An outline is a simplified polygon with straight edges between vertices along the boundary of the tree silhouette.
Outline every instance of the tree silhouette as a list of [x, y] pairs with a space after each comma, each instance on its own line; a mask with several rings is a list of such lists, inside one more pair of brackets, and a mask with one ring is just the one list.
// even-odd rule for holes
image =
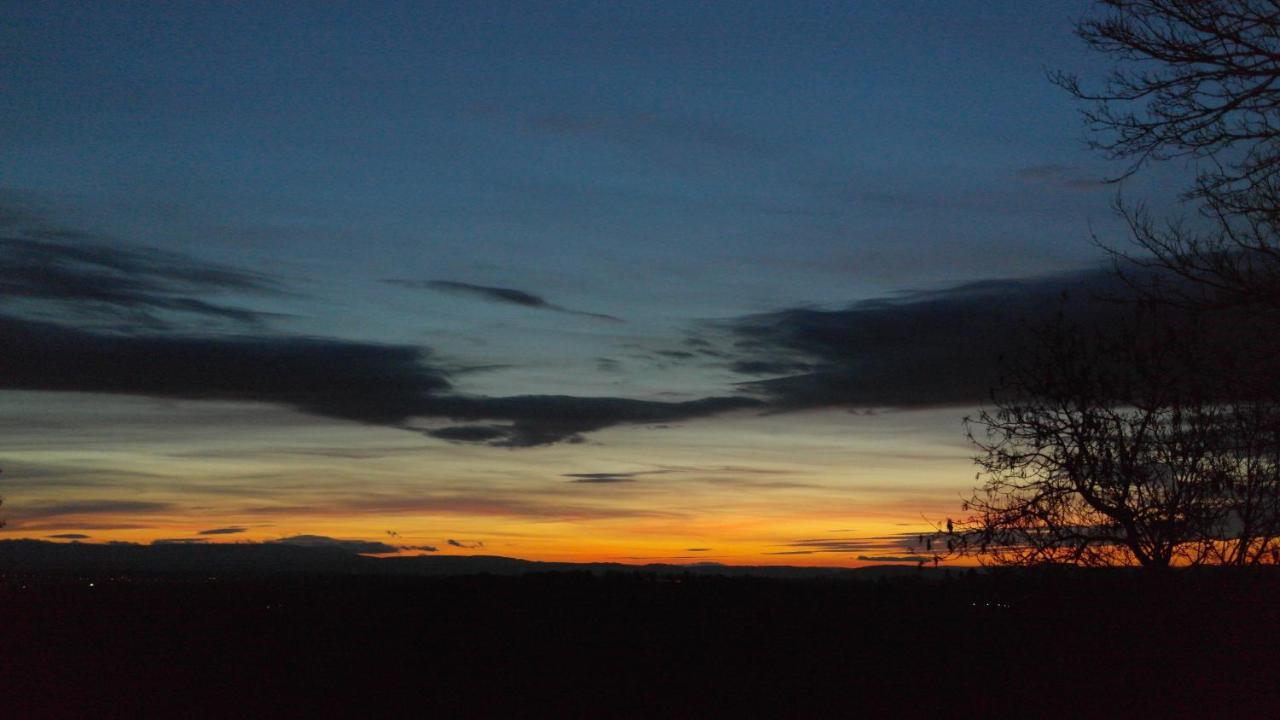
[[1093, 50], [1117, 59], [1116, 67], [1100, 88], [1088, 88], [1075, 74], [1055, 73], [1052, 80], [1086, 103], [1083, 112], [1094, 146], [1114, 158], [1131, 160], [1130, 173], [1147, 161], [1181, 157], [1210, 160], [1190, 195], [1224, 199], [1270, 183], [1280, 169], [1280, 149], [1275, 142], [1280, 129], [1280, 16], [1275, 3], [1264, 0], [1100, 0], [1105, 12], [1077, 23], [1076, 32]]
[[1251, 564], [1280, 560], [1280, 294], [1280, 7], [1260, 0], [1102, 0], [1105, 14], [1079, 22], [1077, 32], [1092, 49], [1117, 58], [1116, 68], [1099, 90], [1088, 90], [1078, 77], [1060, 73], [1051, 78], [1085, 103], [1084, 115], [1095, 148], [1130, 163], [1128, 176], [1153, 159], [1192, 158], [1198, 162], [1196, 180], [1184, 196], [1199, 203], [1201, 222], [1158, 222], [1141, 206], [1116, 201], [1136, 249], [1105, 248], [1137, 294], [1132, 322], [1103, 328], [1076, 326], [1062, 317], [1036, 332], [1035, 350], [1007, 365], [1004, 382], [993, 392], [993, 408], [965, 423], [977, 448], [980, 486], [964, 505], [970, 515], [944, 531], [948, 553], [975, 552], [1001, 563], [1071, 562], [1090, 565]]
[[978, 449], [979, 486], [963, 506], [969, 516], [947, 522], [927, 544], [941, 556], [975, 553], [989, 563], [1023, 565], [1047, 563], [1162, 568], [1174, 564], [1252, 565], [1280, 561], [1280, 443], [1277, 405], [1238, 393], [1224, 369], [1232, 367], [1228, 352], [1206, 353], [1206, 334], [1221, 338], [1218, 328], [1201, 324], [1196, 316], [1172, 315], [1167, 308], [1142, 306], [1131, 321], [1102, 328], [1078, 326], [1062, 317], [1036, 332], [1035, 349], [1007, 364], [1004, 379], [993, 395], [993, 407], [966, 421], [969, 437]]
[[1058, 72], [1050, 78], [1080, 100], [1092, 146], [1112, 158], [1131, 161], [1126, 176], [1153, 160], [1188, 158], [1197, 163], [1197, 176], [1185, 196], [1198, 201], [1208, 226], [1154, 221], [1141, 205], [1116, 204], [1129, 227], [1136, 252], [1108, 248], [1123, 269], [1137, 265], [1169, 272], [1180, 282], [1141, 286], [1139, 290], [1163, 301], [1208, 308], [1249, 307], [1254, 312], [1280, 316], [1280, 13], [1274, 3], [1257, 0], [1101, 0], [1104, 13], [1077, 23], [1076, 31], [1089, 47], [1118, 61], [1111, 75], [1096, 89], [1074, 75]]
[[[1267, 422], [1249, 426], [1251, 403], [1224, 397], [1203, 379], [1205, 362], [1187, 319], [1142, 307], [1131, 322], [1102, 329], [1077, 326], [1061, 316], [1048, 327], [1037, 330], [1035, 349], [1007, 365], [1005, 377], [993, 398], [994, 407], [965, 422], [978, 451], [979, 478], [983, 483], [963, 507], [972, 514], [954, 525], [948, 520], [947, 543], [950, 552], [976, 552], [1000, 564], [1071, 563], [1090, 565], [1137, 565], [1154, 568], [1180, 563], [1223, 562], [1228, 555], [1244, 563], [1266, 555], [1280, 537], [1256, 515], [1275, 514], [1276, 486], [1258, 487], [1265, 472], [1258, 457], [1249, 456], [1251, 464], [1234, 468], [1230, 460], [1238, 450], [1238, 433], [1265, 433]], [[1238, 534], [1240, 495], [1255, 499], [1249, 504], [1251, 541], [1232, 551], [1224, 546]]]

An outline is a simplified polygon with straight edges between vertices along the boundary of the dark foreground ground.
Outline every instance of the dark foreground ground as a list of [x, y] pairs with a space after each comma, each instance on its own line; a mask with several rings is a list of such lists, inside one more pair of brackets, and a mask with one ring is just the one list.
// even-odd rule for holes
[[1274, 575], [1182, 574], [1155, 580], [1114, 573], [1061, 576], [963, 576], [949, 581], [727, 578], [708, 576], [549, 573], [522, 576], [411, 577], [321, 576], [206, 578], [190, 576], [119, 577], [6, 575], [0, 584], [0, 713], [11, 718], [260, 717], [667, 717], [1280, 717], [1280, 583]]

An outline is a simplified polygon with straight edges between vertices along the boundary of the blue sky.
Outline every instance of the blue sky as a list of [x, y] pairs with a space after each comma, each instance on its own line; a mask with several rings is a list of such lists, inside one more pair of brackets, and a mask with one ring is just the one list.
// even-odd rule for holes
[[[0, 296], [0, 313], [80, 331], [80, 348], [109, 336], [134, 338], [145, 353], [178, 353], [180, 339], [330, 342], [325, 352], [386, 360], [388, 347], [422, 351], [425, 376], [447, 378], [448, 403], [396, 409], [394, 421], [248, 380], [236, 389], [161, 389], [133, 377], [104, 382], [36, 377], [8, 384], [9, 422], [17, 427], [33, 399], [61, 392], [56, 410], [89, 446], [119, 441], [92, 418], [128, 405], [153, 439], [112, 460], [116, 494], [138, 493], [160, 457], [192, 450], [184, 422], [205, 428], [211, 401], [245, 402], [244, 415], [269, 412], [281, 434], [324, 420], [352, 434], [325, 447], [414, 443], [421, 460], [448, 455], [456, 472], [484, 474], [518, 454], [546, 477], [659, 465], [670, 480], [669, 456], [714, 455], [725, 469], [756, 422], [769, 425], [767, 466], [795, 466], [797, 452], [821, 455], [823, 482], [838, 490], [841, 463], [942, 452], [949, 460], [921, 491], [903, 463], [889, 462], [877, 481], [934, 510], [953, 500], [971, 477], [957, 425], [977, 377], [963, 366], [983, 364], [949, 328], [993, 332], [981, 313], [1025, 305], [1098, 268], [1104, 259], [1089, 237], [1124, 241], [1109, 207], [1119, 189], [1099, 181], [1124, 169], [1087, 151], [1073, 102], [1045, 78], [1051, 68], [1099, 78], [1107, 67], [1071, 35], [1088, 3], [262, 3], [232, 6], [205, 4], [5, 3], [5, 102], [0, 105], [0, 200], [12, 262], [31, 271]], [[643, 427], [632, 412], [565, 429], [558, 400], [512, 405], [526, 396], [618, 399], [660, 403], [711, 402], [658, 410]], [[1179, 185], [1176, 168], [1158, 168], [1126, 182], [1124, 192], [1164, 207]], [[557, 426], [529, 450], [493, 449], [491, 422]], [[23, 485], [6, 495], [20, 531], [23, 493], [47, 507], [100, 489]], [[27, 467], [82, 467], [57, 453], [33, 458], [30, 432], [0, 448]], [[382, 480], [398, 488], [439, 489], [441, 478], [398, 466]], [[890, 440], [863, 419], [849, 436], [847, 411], [897, 414]], [[167, 468], [163, 505], [187, 507], [191, 497], [178, 470]], [[262, 483], [267, 492], [312, 471], [287, 463]], [[77, 292], [50, 286], [49, 267], [75, 272]], [[67, 247], [106, 248], [129, 262], [76, 257]], [[487, 475], [476, 485], [507, 498], [529, 497]], [[880, 499], [848, 511], [878, 518], [899, 502]], [[242, 522], [235, 504], [217, 506], [209, 522]], [[421, 431], [468, 422], [465, 433], [422, 439]], [[157, 426], [148, 416], [176, 412], [174, 402], [194, 415]], [[107, 280], [146, 297], [102, 296]], [[190, 280], [211, 268], [236, 275], [213, 283]], [[347, 529], [362, 532], [382, 520], [373, 512]], [[525, 552], [565, 556], [550, 540]], [[812, 510], [811, 500], [794, 500], [794, 518]], [[664, 433], [657, 425], [687, 421], [686, 429]], [[682, 513], [675, 490], [662, 506]]]

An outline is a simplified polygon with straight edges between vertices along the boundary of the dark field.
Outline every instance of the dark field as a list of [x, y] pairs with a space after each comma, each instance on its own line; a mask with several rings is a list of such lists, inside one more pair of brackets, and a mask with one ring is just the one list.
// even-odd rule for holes
[[253, 576], [212, 579], [188, 576], [96, 577], [7, 575], [0, 585], [4, 627], [0, 658], [0, 695], [6, 717], [153, 717], [385, 716], [720, 717], [856, 717], [1266, 717], [1280, 712], [1280, 606], [1276, 574], [1185, 573], [1154, 579], [1122, 574], [960, 576], [947, 580], [772, 579], [560, 572], [513, 577]]

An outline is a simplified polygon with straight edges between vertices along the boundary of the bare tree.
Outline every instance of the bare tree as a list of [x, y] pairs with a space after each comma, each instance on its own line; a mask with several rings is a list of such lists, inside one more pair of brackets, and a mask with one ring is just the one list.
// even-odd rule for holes
[[1118, 61], [1112, 73], [1099, 87], [1088, 87], [1077, 76], [1058, 72], [1051, 79], [1079, 99], [1093, 146], [1110, 157], [1130, 161], [1127, 176], [1152, 159], [1189, 158], [1197, 164], [1197, 177], [1185, 195], [1197, 201], [1207, 223], [1155, 222], [1141, 205], [1116, 204], [1128, 226], [1137, 252], [1108, 248], [1124, 271], [1136, 265], [1165, 271], [1177, 281], [1138, 289], [1161, 300], [1210, 308], [1245, 307], [1274, 316], [1280, 315], [1280, 4], [1272, 0], [1100, 0], [1103, 12], [1076, 25], [1077, 34], [1093, 49]]
[[1067, 562], [1090, 565], [1251, 564], [1280, 561], [1280, 205], [1280, 2], [1260, 0], [1101, 0], [1105, 15], [1080, 22], [1076, 32], [1094, 49], [1118, 58], [1117, 68], [1099, 90], [1087, 90], [1077, 77], [1059, 74], [1052, 79], [1083, 101], [1094, 146], [1114, 158], [1130, 160], [1129, 175], [1148, 161], [1180, 157], [1198, 160], [1198, 175], [1187, 197], [1198, 202], [1203, 216], [1198, 222], [1158, 222], [1140, 205], [1117, 204], [1137, 251], [1108, 248], [1121, 275], [1137, 290], [1133, 321], [1100, 328], [1077, 327], [1063, 318], [1037, 332], [1033, 351], [1012, 361], [989, 409], [965, 423], [977, 448], [980, 485], [963, 507], [970, 515], [939, 530], [950, 553], [974, 553], [997, 563]]
[[1276, 436], [1280, 423], [1275, 403], [1248, 399], [1219, 405], [1211, 461], [1204, 477], [1213, 489], [1198, 540], [1206, 561], [1223, 565], [1255, 565], [1265, 563], [1280, 564], [1280, 439]]
[[1138, 307], [1131, 321], [1100, 328], [1081, 327], [1060, 316], [1054, 323], [1037, 331], [1034, 349], [1008, 363], [1004, 380], [993, 396], [993, 407], [966, 421], [970, 438], [977, 448], [980, 485], [963, 507], [968, 516], [948, 522], [934, 542], [944, 554], [975, 554], [988, 563], [1023, 565], [1046, 563], [1162, 568], [1174, 564], [1255, 564], [1280, 560], [1280, 481], [1275, 405], [1239, 396], [1222, 369], [1232, 365], [1227, 352], [1206, 353], [1205, 333], [1218, 332], [1201, 324], [1196, 316], [1156, 306]]
[[1280, 6], [1273, 0], [1099, 0], [1105, 11], [1076, 25], [1077, 33], [1092, 49], [1117, 59], [1117, 66], [1100, 88], [1089, 88], [1076, 76], [1058, 72], [1051, 79], [1087, 104], [1083, 112], [1095, 146], [1114, 158], [1131, 160], [1131, 173], [1149, 160], [1185, 157], [1209, 161], [1191, 195], [1226, 197], [1270, 183], [1280, 169], [1280, 55]]
[[1136, 565], [1164, 568], [1176, 559], [1199, 563], [1203, 558], [1195, 543], [1207, 521], [1212, 491], [1201, 479], [1211, 465], [1212, 406], [1172, 392], [1193, 368], [1166, 362], [1173, 339], [1148, 327], [1132, 327], [1113, 334], [1081, 329], [1062, 318], [1038, 332], [1035, 350], [1008, 364], [1004, 381], [993, 397], [994, 407], [965, 422], [978, 451], [980, 486], [964, 506], [970, 513], [951, 534], [952, 549], [981, 552], [986, 558], [1002, 564], [1065, 562], [1089, 565]]
[[[1127, 224], [1137, 253], [1103, 246], [1116, 262], [1116, 268], [1141, 295], [1168, 303], [1206, 310], [1244, 310], [1280, 323], [1280, 194], [1269, 202], [1274, 208], [1267, 212], [1230, 213], [1211, 197], [1202, 206], [1211, 216], [1207, 228], [1203, 223], [1196, 225], [1179, 220], [1163, 222], [1156, 221], [1144, 206], [1117, 203], [1117, 211]], [[1134, 273], [1134, 269], [1153, 270], [1158, 274]]]

